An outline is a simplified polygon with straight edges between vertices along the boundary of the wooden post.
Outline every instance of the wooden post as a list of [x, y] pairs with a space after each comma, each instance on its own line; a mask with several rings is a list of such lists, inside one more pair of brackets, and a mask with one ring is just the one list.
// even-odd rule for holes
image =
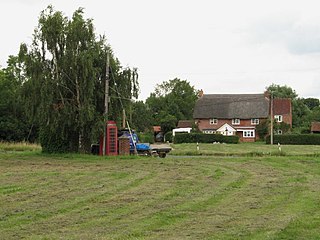
[[125, 109], [123, 109], [123, 113], [122, 124], [122, 128], [125, 129], [126, 127], [126, 114]]
[[107, 134], [106, 130], [108, 118], [108, 112], [109, 94], [109, 53], [107, 52], [106, 70], [105, 88], [105, 98], [104, 107], [105, 105], [104, 114], [104, 129], [103, 142], [103, 146], [102, 155], [105, 156], [106, 154], [105, 147], [106, 149], [107, 139]]

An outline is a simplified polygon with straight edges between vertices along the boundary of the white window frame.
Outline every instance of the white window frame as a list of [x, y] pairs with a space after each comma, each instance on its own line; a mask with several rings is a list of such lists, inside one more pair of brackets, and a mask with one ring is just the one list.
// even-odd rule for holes
[[217, 125], [218, 123], [218, 119], [217, 118], [213, 118], [209, 120], [210, 125]]
[[259, 125], [260, 122], [258, 118], [255, 118], [251, 119], [251, 125]]
[[275, 115], [274, 118], [276, 121], [277, 122], [283, 122], [283, 116], [281, 115]]
[[276, 133], [278, 135], [282, 135], [283, 133], [284, 132], [280, 129], [278, 129]]
[[232, 120], [232, 125], [240, 125], [240, 121], [241, 122], [239, 118], [235, 118], [233, 119]]
[[255, 130], [246, 130], [244, 131], [243, 132], [243, 138], [255, 138]]
[[216, 132], [213, 130], [203, 130], [203, 133], [206, 134], [213, 134]]

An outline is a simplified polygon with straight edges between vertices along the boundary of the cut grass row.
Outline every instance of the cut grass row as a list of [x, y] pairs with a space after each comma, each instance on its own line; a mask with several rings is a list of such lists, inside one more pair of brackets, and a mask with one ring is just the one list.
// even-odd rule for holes
[[320, 145], [268, 145], [264, 143], [259, 142], [255, 143], [250, 143], [228, 144], [198, 144], [193, 143], [183, 144], [173, 144], [171, 145], [173, 149], [170, 155], [182, 155], [201, 156], [201, 155], [208, 156], [320, 156]]
[[[255, 143], [224, 144], [198, 144], [193, 143], [183, 144], [171, 144], [172, 148], [170, 155], [191, 156], [260, 156], [320, 156], [320, 145], [280, 145], [282, 146], [274, 145], [268, 145], [262, 142], [257, 142]], [[36, 144], [20, 143], [14, 143], [0, 142], [0, 152], [34, 152], [41, 153], [41, 146]], [[82, 155], [69, 154], [63, 155], [67, 157], [78, 156]], [[84, 158], [89, 158], [86, 154]]]
[[320, 189], [320, 159], [316, 157], [216, 157], [181, 157], [169, 156], [165, 159], [153, 158], [105, 158], [81, 155], [46, 155], [35, 153], [0, 153], [0, 236], [6, 239], [55, 239], [59, 238], [72, 239], [317, 239], [320, 234], [320, 197], [318, 193]]

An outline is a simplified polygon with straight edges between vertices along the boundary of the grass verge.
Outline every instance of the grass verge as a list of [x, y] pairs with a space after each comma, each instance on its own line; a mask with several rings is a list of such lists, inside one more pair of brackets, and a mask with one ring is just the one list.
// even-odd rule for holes
[[0, 151], [11, 151], [9, 152], [16, 151], [22, 152], [25, 151], [41, 151], [41, 146], [37, 144], [35, 144], [24, 142], [16, 142], [18, 143], [12, 142], [4, 142], [0, 141]]
[[197, 144], [187, 143], [189, 144], [173, 144], [171, 145], [173, 149], [170, 154], [173, 155], [186, 156], [184, 155], [195, 156], [240, 156], [248, 157], [263, 156], [309, 156], [320, 157], [320, 145], [280, 145], [282, 146], [274, 145], [267, 145], [263, 143], [258, 142], [256, 143], [250, 143], [228, 144], [199, 144], [199, 150], [197, 150]]

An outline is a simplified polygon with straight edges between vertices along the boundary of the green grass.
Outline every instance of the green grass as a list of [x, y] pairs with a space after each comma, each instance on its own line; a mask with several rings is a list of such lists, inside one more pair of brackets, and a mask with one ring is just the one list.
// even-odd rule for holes
[[191, 155], [196, 156], [200, 155], [213, 156], [320, 156], [320, 145], [280, 145], [281, 151], [278, 145], [268, 145], [262, 142], [257, 142], [255, 143], [250, 143], [228, 144], [199, 144], [200, 151], [197, 150], [197, 145], [192, 143], [184, 144], [172, 144], [173, 151], [170, 153], [173, 155]]
[[41, 146], [36, 144], [26, 143], [28, 142], [20, 142], [16, 143], [12, 142], [4, 142], [0, 141], [0, 152], [7, 151], [41, 151]]
[[[320, 158], [315, 156], [262, 156], [258, 157], [180, 156], [170, 156], [166, 158], [118, 157], [107, 158], [77, 154], [59, 155], [44, 155], [39, 152], [26, 151], [22, 152], [0, 152], [0, 239], [7, 239], [182, 239], [318, 239], [320, 235]], [[253, 147], [245, 145], [248, 151], [253, 151]]]

